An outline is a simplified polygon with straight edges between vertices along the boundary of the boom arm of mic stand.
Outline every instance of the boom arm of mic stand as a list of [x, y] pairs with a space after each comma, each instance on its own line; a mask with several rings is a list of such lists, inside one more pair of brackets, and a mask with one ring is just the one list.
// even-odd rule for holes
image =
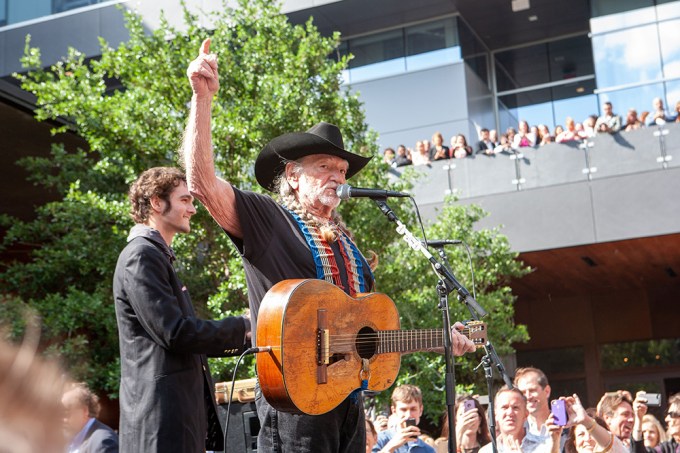
[[441, 264], [428, 250], [421, 241], [414, 237], [412, 233], [401, 223], [392, 210], [387, 204], [385, 199], [374, 199], [374, 201], [386, 217], [391, 221], [397, 224], [397, 232], [402, 235], [411, 248], [421, 251], [430, 262], [435, 270], [442, 278], [450, 292], [455, 289], [458, 293], [459, 299], [469, 307], [471, 311], [475, 312], [479, 318], [485, 317], [487, 313], [477, 302], [463, 285], [459, 283], [449, 268]]

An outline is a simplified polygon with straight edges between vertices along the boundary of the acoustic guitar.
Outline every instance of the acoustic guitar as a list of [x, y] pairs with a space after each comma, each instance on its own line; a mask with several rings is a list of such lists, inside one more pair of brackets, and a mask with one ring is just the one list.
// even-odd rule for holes
[[[316, 279], [283, 280], [272, 287], [262, 300], [258, 315], [256, 337], [258, 347], [271, 347], [270, 351], [257, 355], [257, 373], [262, 392], [269, 404], [280, 411], [316, 415], [323, 414], [337, 407], [350, 393], [359, 388], [375, 391], [385, 390], [394, 383], [399, 371], [401, 354], [422, 351], [441, 351], [444, 345], [443, 329], [400, 330], [399, 316], [394, 302], [386, 295], [379, 293], [365, 293], [353, 298], [331, 283]], [[463, 333], [481, 348], [486, 342], [486, 323], [470, 322]]]

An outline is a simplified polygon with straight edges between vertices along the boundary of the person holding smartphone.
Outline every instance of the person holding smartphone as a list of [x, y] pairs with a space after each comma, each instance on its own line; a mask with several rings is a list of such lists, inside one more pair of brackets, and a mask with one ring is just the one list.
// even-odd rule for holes
[[[456, 444], [461, 453], [477, 453], [481, 447], [488, 444], [491, 440], [485, 410], [476, 398], [469, 396], [465, 396], [457, 399], [454, 409], [456, 416]], [[445, 412], [441, 436], [435, 442], [435, 447], [438, 452], [448, 452], [448, 414]]]
[[392, 414], [396, 421], [396, 426], [379, 433], [377, 442], [373, 448], [373, 453], [436, 453], [432, 447], [419, 438], [421, 432], [418, 427], [423, 411], [422, 393], [417, 386], [407, 384], [396, 387], [392, 394], [392, 402], [391, 406]]

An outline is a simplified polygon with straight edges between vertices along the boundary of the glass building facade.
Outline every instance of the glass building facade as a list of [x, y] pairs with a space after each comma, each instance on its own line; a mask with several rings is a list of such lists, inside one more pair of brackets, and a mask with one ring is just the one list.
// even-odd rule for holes
[[19, 23], [64, 12], [100, 3], [115, 3], [115, 1], [107, 0], [4, 0], [0, 0], [0, 27]]
[[511, 126], [516, 128], [519, 120], [526, 120], [532, 125], [545, 124], [552, 130], [558, 125], [564, 125], [567, 116], [580, 123], [590, 115], [600, 115], [602, 102], [613, 102], [615, 112], [624, 118], [628, 109], [635, 108], [639, 113], [652, 110], [652, 99], [661, 97], [671, 114], [680, 98], [680, 0], [592, 0], [591, 6], [590, 32], [489, 52], [459, 15], [434, 21], [347, 39], [342, 44], [340, 54], [351, 53], [354, 57], [344, 75], [346, 83], [354, 83], [464, 61], [490, 88], [495, 95], [497, 124], [485, 125], [503, 130]]

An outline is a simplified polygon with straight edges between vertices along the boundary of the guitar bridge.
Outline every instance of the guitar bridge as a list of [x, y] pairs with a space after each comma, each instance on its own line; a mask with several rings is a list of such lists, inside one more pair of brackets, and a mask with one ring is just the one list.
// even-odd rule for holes
[[317, 329], [317, 361], [318, 365], [328, 365], [330, 360], [329, 330], [327, 329]]
[[327, 383], [327, 369], [330, 358], [330, 353], [329, 332], [327, 328], [327, 311], [324, 309], [319, 309], [317, 312], [317, 384], [323, 384]]

